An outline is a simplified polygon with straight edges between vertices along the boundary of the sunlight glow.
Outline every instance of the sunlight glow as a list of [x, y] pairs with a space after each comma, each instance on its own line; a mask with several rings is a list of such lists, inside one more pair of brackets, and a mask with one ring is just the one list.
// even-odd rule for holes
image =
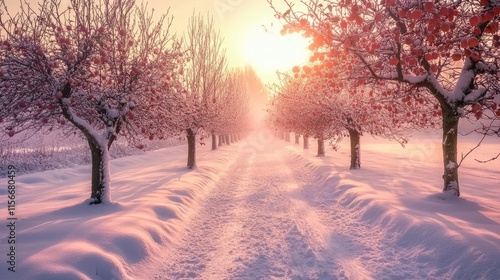
[[308, 60], [310, 52], [307, 48], [309, 44], [307, 39], [298, 34], [290, 34], [282, 37], [278, 32], [272, 31], [266, 32], [263, 27], [261, 29], [250, 31], [246, 37], [245, 35], [244, 50], [245, 61], [253, 66], [258, 71], [272, 76], [278, 70], [283, 71], [287, 71], [291, 70], [293, 66], [305, 64]]

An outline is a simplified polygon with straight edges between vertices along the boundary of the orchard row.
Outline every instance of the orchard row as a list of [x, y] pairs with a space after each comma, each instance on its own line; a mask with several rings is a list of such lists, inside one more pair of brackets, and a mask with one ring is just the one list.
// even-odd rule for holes
[[194, 14], [189, 20], [185, 37], [180, 39], [169, 31], [173, 18], [167, 14], [157, 17], [131, 0], [97, 1], [71, 0], [69, 9], [58, 1], [43, 0], [36, 10], [23, 2], [19, 13], [8, 13], [6, 2], [1, 0], [0, 33], [2, 37], [0, 44], [0, 128], [5, 131], [0, 137], [8, 139], [16, 134], [29, 136], [38, 131], [64, 130], [67, 135], [80, 134], [87, 140], [92, 156], [92, 178], [91, 203], [109, 202], [109, 151], [117, 137], [125, 137], [134, 147], [143, 148], [145, 140], [161, 139], [174, 136], [186, 135], [189, 143], [188, 168], [195, 168], [195, 144], [210, 135], [216, 141], [216, 135], [236, 135], [244, 132], [250, 119], [249, 102], [251, 93], [263, 93], [262, 86], [253, 69], [228, 69], [222, 38], [215, 29], [213, 19]]
[[473, 122], [476, 132], [486, 136], [500, 136], [500, 30], [500, 0], [455, 1], [451, 0], [434, 1], [408, 0], [340, 0], [302, 1], [299, 6], [287, 0], [281, 0], [285, 10], [276, 7], [272, 0], [267, 0], [283, 24], [282, 35], [298, 32], [312, 41], [309, 48], [313, 52], [307, 65], [293, 67], [289, 73], [282, 74], [281, 82], [275, 86], [275, 95], [271, 111], [273, 124], [279, 129], [322, 139], [340, 137], [348, 134], [351, 138], [351, 168], [359, 168], [359, 137], [364, 134], [371, 134], [397, 140], [405, 144], [407, 133], [416, 129], [441, 128], [443, 133], [443, 191], [453, 196], [460, 196], [458, 170], [464, 158], [458, 158], [457, 146], [459, 121]]

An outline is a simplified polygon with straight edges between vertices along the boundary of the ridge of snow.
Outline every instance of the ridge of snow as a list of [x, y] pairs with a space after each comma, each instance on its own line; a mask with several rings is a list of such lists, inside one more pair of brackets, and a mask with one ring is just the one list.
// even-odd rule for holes
[[[311, 141], [309, 151], [262, 134], [250, 141], [242, 141], [211, 152], [208, 145], [198, 147], [198, 169], [191, 171], [184, 168], [187, 146], [178, 146], [111, 161], [113, 204], [88, 206], [81, 201], [89, 193], [90, 165], [17, 176], [19, 221], [17, 233], [19, 255], [15, 279], [49, 279], [53, 280], [96, 279], [163, 279], [156, 274], [169, 264], [183, 266], [187, 277], [202, 269], [206, 263], [226, 269], [232, 265], [260, 269], [246, 272], [264, 276], [273, 257], [266, 249], [282, 247], [299, 263], [286, 263], [296, 271], [306, 267], [305, 261], [327, 259], [336, 265], [338, 275], [351, 279], [495, 279], [500, 273], [500, 216], [498, 180], [498, 162], [483, 166], [467, 160], [460, 169], [462, 197], [458, 199], [440, 192], [442, 180], [441, 136], [425, 136], [408, 144], [405, 149], [381, 139], [373, 140], [364, 137], [361, 147], [363, 170], [349, 170], [349, 144], [344, 142], [339, 152], [327, 151], [327, 157], [315, 157], [315, 141]], [[280, 171], [281, 176], [265, 184], [280, 190], [280, 199], [293, 200], [297, 217], [301, 219], [298, 227], [287, 228], [278, 220], [252, 216], [256, 238], [270, 231], [285, 233], [287, 244], [261, 244], [257, 247], [241, 244], [259, 259], [242, 259], [236, 264], [228, 260], [217, 264], [219, 250], [230, 252], [231, 248], [222, 240], [209, 255], [199, 255], [195, 263], [177, 263], [177, 256], [171, 250], [174, 244], [182, 243], [190, 231], [190, 221], [199, 215], [200, 208], [221, 178], [224, 186], [242, 183], [245, 192], [229, 203], [239, 204], [239, 199], [259, 202], [272, 198], [264, 196], [262, 184], [253, 192], [256, 182], [246, 178], [248, 168], [232, 168], [241, 149], [252, 149], [246, 164], [236, 166], [249, 166], [265, 151], [266, 157], [281, 160], [290, 170]], [[475, 153], [482, 159], [499, 144], [496, 139], [486, 140]], [[0, 279], [13, 279], [3, 261], [0, 265]], [[461, 150], [473, 147], [476, 141], [460, 141]], [[1, 248], [5, 249], [7, 235], [2, 232], [0, 239]], [[208, 230], [219, 221], [205, 220]], [[258, 166], [269, 171], [271, 179], [274, 166]], [[230, 237], [234, 228], [223, 228]], [[225, 210], [230, 217], [239, 213]], [[242, 182], [228, 180], [232, 178], [242, 178]], [[288, 275], [286, 271], [272, 275]], [[192, 252], [196, 254], [199, 248], [193, 247]], [[4, 187], [0, 195], [7, 194]], [[6, 219], [5, 210], [0, 217]], [[218, 199], [224, 202], [229, 196]], [[241, 174], [227, 177], [231, 173]]]
[[[227, 170], [234, 160], [240, 146], [233, 145], [209, 154], [208, 148], [198, 148], [198, 169], [191, 171], [184, 167], [184, 153], [187, 154], [187, 147], [179, 146], [146, 153], [142, 155], [125, 157], [110, 161], [112, 180], [113, 202], [99, 205], [88, 205], [87, 200], [81, 201], [89, 194], [90, 165], [67, 169], [62, 174], [57, 170], [28, 174], [17, 177], [18, 194], [18, 211], [22, 216], [17, 231], [18, 250], [23, 252], [16, 265], [17, 269], [13, 278], [4, 261], [0, 266], [0, 279], [41, 279], [61, 280], [82, 279], [139, 279], [142, 275], [135, 275], [136, 270], [145, 271], [152, 260], [163, 258], [162, 254], [169, 245], [177, 240], [185, 225], [196, 210], [198, 205], [217, 178]], [[3, 230], [0, 239], [0, 245], [8, 244]], [[0, 195], [6, 194], [1, 190]]]

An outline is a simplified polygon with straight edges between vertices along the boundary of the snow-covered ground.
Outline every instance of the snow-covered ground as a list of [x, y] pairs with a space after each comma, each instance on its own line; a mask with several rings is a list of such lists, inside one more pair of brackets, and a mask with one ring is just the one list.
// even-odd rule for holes
[[[442, 200], [441, 190], [440, 139], [429, 135], [419, 136], [404, 150], [396, 144], [382, 140], [362, 139], [362, 170], [348, 170], [349, 156], [346, 142], [339, 152], [328, 151], [326, 157], [315, 157], [315, 144], [311, 141], [311, 149], [304, 151], [300, 146], [278, 140], [265, 131], [258, 131], [238, 143], [213, 151], [207, 146], [198, 146], [198, 168], [192, 172], [185, 169], [186, 146], [180, 146], [112, 160], [112, 204], [93, 206], [82, 204], [89, 192], [90, 165], [25, 175], [16, 177], [16, 273], [8, 271], [7, 255], [9, 251], [7, 226], [2, 226], [0, 233], [0, 279], [243, 279], [500, 279], [500, 161], [478, 164], [473, 158], [484, 160], [494, 156], [500, 145], [498, 139], [492, 139], [465, 161], [460, 170], [462, 198]], [[0, 218], [7, 225], [7, 207], [5, 203]], [[473, 141], [463, 138], [462, 150], [466, 151]], [[0, 195], [6, 200], [6, 177]]]
[[[0, 163], [0, 179], [8, 176], [7, 164], [16, 166], [16, 174], [19, 175], [82, 165], [91, 163], [91, 154], [87, 142], [83, 136], [77, 136], [66, 138], [63, 131], [56, 130], [50, 133], [37, 132], [33, 136], [26, 139], [30, 134], [26, 132], [17, 134], [6, 142], [0, 143], [0, 157], [2, 160]], [[110, 158], [114, 159], [126, 156], [142, 154], [144, 150], [149, 151], [185, 144], [185, 140], [177, 138], [172, 138], [161, 140], [150, 140], [142, 141], [145, 147], [143, 151], [131, 146], [125, 139], [121, 138], [117, 141], [115, 141], [110, 151]]]

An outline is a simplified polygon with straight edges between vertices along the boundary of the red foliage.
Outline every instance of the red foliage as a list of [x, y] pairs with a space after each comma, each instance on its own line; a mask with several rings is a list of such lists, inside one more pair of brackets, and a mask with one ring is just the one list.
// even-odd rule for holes
[[[141, 140], [137, 128], [145, 128], [147, 133], [141, 137], [148, 137], [150, 133], [160, 133], [172, 129], [161, 120], [169, 113], [168, 109], [180, 102], [176, 93], [181, 89], [178, 82], [171, 82], [167, 88], [162, 81], [167, 77], [175, 77], [178, 73], [178, 65], [182, 62], [178, 43], [165, 44], [171, 40], [169, 35], [161, 34], [162, 30], [147, 21], [140, 27], [133, 28], [131, 19], [143, 16], [133, 8], [133, 1], [125, 1], [131, 8], [110, 5], [102, 8], [96, 4], [74, 2], [76, 6], [62, 14], [52, 17], [39, 17], [36, 13], [24, 14], [16, 24], [13, 18], [4, 18], [0, 25], [3, 34], [7, 34], [0, 46], [0, 104], [4, 105], [0, 115], [5, 121], [5, 125], [18, 131], [29, 130], [51, 129], [63, 126], [71, 130], [79, 130], [88, 136], [96, 137], [102, 134], [107, 139], [116, 138], [120, 133], [132, 139]], [[107, 9], [112, 13], [124, 8], [123, 14], [127, 19], [122, 20], [118, 17], [108, 19], [92, 13], [92, 9]], [[40, 13], [57, 13], [56, 3], [47, 2], [41, 9]], [[140, 32], [149, 32], [150, 38], [140, 37]], [[129, 45], [125, 42], [136, 42]], [[131, 118], [133, 110], [135, 117]]]

